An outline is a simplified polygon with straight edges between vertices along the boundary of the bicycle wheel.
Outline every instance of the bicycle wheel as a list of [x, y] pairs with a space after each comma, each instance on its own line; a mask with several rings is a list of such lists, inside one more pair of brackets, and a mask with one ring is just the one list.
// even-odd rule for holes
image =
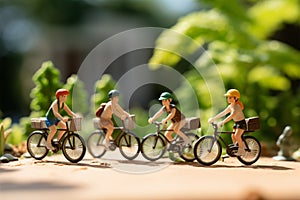
[[135, 159], [138, 155], [140, 151], [140, 141], [138, 137], [134, 134], [129, 132], [128, 133], [124, 133], [121, 137], [119, 141], [119, 148], [120, 152], [126, 159], [131, 160]]
[[104, 145], [105, 137], [105, 133], [101, 130], [95, 130], [88, 138], [87, 143], [87, 147], [90, 154], [95, 158], [99, 158], [103, 156], [105, 154], [106, 150]]
[[38, 160], [40, 160], [44, 158], [48, 153], [49, 150], [46, 147], [46, 143], [47, 137], [45, 133], [41, 131], [33, 131], [29, 136], [27, 140], [27, 149], [30, 155], [34, 158]]
[[63, 140], [62, 147], [62, 151], [67, 160], [68, 160], [73, 163], [76, 163], [82, 160], [85, 154], [86, 150], [86, 148], [85, 143], [83, 139], [79, 134], [75, 133], [71, 133]]
[[194, 155], [196, 159], [200, 164], [207, 165], [211, 165], [217, 162], [219, 159], [221, 155], [222, 150], [220, 142], [217, 140], [212, 136], [203, 136], [197, 141], [194, 147]]
[[184, 146], [181, 152], [180, 153], [180, 157], [186, 161], [188, 162], [192, 162], [196, 159], [195, 158], [193, 150], [193, 143], [199, 139], [199, 136], [193, 133], [186, 133], [186, 135], [191, 141], [192, 142], [188, 145]]
[[258, 140], [252, 136], [245, 136], [244, 139], [244, 141], [247, 145], [249, 149], [250, 150], [246, 150], [246, 154], [242, 156], [238, 156], [237, 159], [242, 163], [246, 165], [250, 165], [254, 163], [259, 159], [261, 152], [261, 146]]
[[144, 138], [141, 144], [141, 152], [144, 158], [151, 161], [155, 161], [162, 157], [164, 154], [166, 150], [166, 144], [163, 138], [160, 136], [156, 134], [150, 134]]

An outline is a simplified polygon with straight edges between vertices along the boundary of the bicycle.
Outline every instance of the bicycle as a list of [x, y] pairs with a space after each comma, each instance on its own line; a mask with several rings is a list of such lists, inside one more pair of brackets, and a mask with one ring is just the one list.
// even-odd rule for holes
[[[77, 133], [74, 131], [79, 131], [81, 128], [81, 118], [70, 118], [66, 124], [66, 129], [56, 129], [59, 131], [65, 131], [65, 132], [59, 141], [51, 140], [52, 146], [56, 149], [52, 152], [56, 153], [60, 150], [62, 150], [63, 154], [67, 160], [73, 163], [76, 163], [82, 160], [85, 154], [86, 150], [84, 139]], [[45, 124], [46, 118], [33, 118], [31, 121], [32, 128], [37, 129], [30, 134], [27, 140], [27, 148], [30, 155], [34, 158], [38, 160], [42, 159], [47, 155], [49, 151], [46, 147], [46, 143], [48, 135], [49, 130]]]
[[254, 163], [259, 159], [261, 152], [261, 147], [260, 143], [254, 136], [246, 135], [244, 134], [255, 132], [259, 127], [259, 118], [257, 117], [247, 118], [246, 121], [248, 129], [243, 132], [242, 139], [245, 145], [245, 149], [246, 153], [242, 156], [237, 156], [234, 154], [238, 151], [238, 146], [232, 144], [228, 144], [221, 136], [221, 134], [234, 134], [234, 131], [222, 131], [218, 132], [218, 127], [216, 123], [211, 123], [213, 127], [214, 131], [214, 135], [209, 135], [203, 136], [195, 143], [194, 148], [194, 154], [197, 161], [201, 164], [209, 166], [217, 162], [221, 158], [222, 149], [221, 142], [225, 145], [227, 154], [222, 158], [224, 159], [228, 157], [236, 157], [242, 163], [246, 165], [250, 165]]
[[[166, 151], [171, 151], [175, 153], [178, 153], [181, 158], [188, 162], [192, 162], [195, 158], [193, 153], [193, 149], [192, 145], [194, 141], [198, 140], [199, 136], [194, 133], [188, 132], [189, 131], [200, 127], [200, 123], [199, 118], [194, 118], [186, 123], [190, 125], [190, 122], [197, 125], [191, 126], [188, 125], [181, 129], [186, 136], [191, 140], [190, 144], [183, 146], [183, 140], [180, 136], [176, 134], [176, 135], [172, 141], [169, 141], [162, 132], [168, 131], [172, 131], [174, 130], [162, 129], [161, 128], [162, 123], [156, 121], [152, 123], [156, 126], [157, 131], [155, 133], [151, 133], [145, 136], [142, 141], [141, 146], [141, 152], [144, 158], [151, 161], [155, 161], [159, 159], [164, 155]], [[169, 148], [166, 147], [169, 142]]]
[[[131, 132], [135, 125], [134, 121], [135, 121], [134, 115], [130, 115], [130, 118], [126, 118], [123, 122], [123, 126], [119, 127], [114, 127], [114, 131], [117, 130], [122, 131], [116, 135], [114, 139], [110, 141], [109, 150], [114, 151], [118, 147], [120, 152], [122, 156], [129, 160], [135, 159], [138, 155], [140, 151], [140, 140], [135, 133]], [[87, 144], [88, 150], [91, 155], [95, 158], [99, 158], [103, 156], [107, 150], [106, 151], [104, 143], [105, 141], [106, 129], [100, 128], [100, 118], [93, 118], [94, 125], [95, 131], [88, 137]]]

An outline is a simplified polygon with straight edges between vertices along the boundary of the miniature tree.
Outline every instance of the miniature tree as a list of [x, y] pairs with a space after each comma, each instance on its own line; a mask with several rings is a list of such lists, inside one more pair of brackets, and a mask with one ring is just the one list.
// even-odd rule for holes
[[71, 109], [75, 109], [74, 111], [78, 113], [85, 114], [88, 110], [88, 106], [89, 108], [87, 101], [87, 93], [84, 89], [84, 87], [83, 83], [80, 79], [79, 80], [77, 75], [73, 75], [68, 78], [66, 83], [64, 86], [64, 88], [68, 89], [70, 92], [70, 99], [69, 97], [66, 103]]
[[92, 97], [91, 99], [92, 103], [92, 107], [91, 109], [92, 113], [95, 113], [95, 111], [99, 106], [102, 103], [108, 101], [108, 97], [107, 95], [110, 90], [114, 89], [115, 85], [115, 82], [110, 75], [106, 74], [104, 74], [101, 78], [101, 79], [96, 82], [95, 85], [95, 93]]
[[46, 113], [49, 107], [49, 102], [53, 101], [55, 97], [55, 93], [57, 89], [61, 88], [63, 84], [60, 81], [60, 71], [54, 67], [54, 64], [50, 61], [48, 61], [43, 63], [40, 69], [34, 74], [33, 78], [33, 82], [34, 82], [36, 86], [32, 90], [30, 94], [32, 101], [30, 105], [32, 112], [37, 112], [39, 116], [44, 116]]

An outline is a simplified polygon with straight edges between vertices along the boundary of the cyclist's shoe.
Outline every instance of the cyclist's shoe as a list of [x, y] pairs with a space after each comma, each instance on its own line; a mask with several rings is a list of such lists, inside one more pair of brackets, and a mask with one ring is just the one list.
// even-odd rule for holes
[[229, 144], [228, 147], [238, 147], [238, 143], [237, 142], [234, 144]]
[[192, 145], [192, 141], [189, 139], [188, 139], [184, 141], [182, 145], [183, 147], [187, 147], [191, 145]]
[[243, 156], [247, 153], [246, 152], [243, 148], [239, 148], [237, 152], [236, 154], [235, 152], [235, 156]]
[[48, 150], [52, 150], [52, 151], [56, 149], [50, 144], [49, 145], [46, 141], [45, 145]]
[[176, 157], [173, 152], [169, 152], [169, 159], [175, 162], [184, 162], [184, 160], [179, 157]]
[[105, 150], [109, 150], [110, 144], [110, 142], [106, 140], [104, 140], [103, 143]]
[[113, 140], [106, 141], [105, 139], [104, 144], [104, 146], [105, 150], [109, 150], [114, 151], [116, 148], [116, 146]]
[[173, 141], [170, 141], [170, 143], [168, 143], [167, 147], [167, 151], [172, 152], [173, 152], [174, 146], [176, 145], [176, 141], [175, 140], [171, 140]]

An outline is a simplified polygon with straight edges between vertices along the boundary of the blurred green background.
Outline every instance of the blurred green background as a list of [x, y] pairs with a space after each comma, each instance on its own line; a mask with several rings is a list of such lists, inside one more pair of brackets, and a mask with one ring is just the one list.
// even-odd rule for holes
[[[129, 29], [140, 27], [158, 27], [167, 28], [186, 35], [198, 42], [209, 54], [220, 73], [224, 82], [225, 88], [236, 88], [240, 90], [245, 108], [245, 113], [248, 117], [258, 115], [261, 119], [261, 129], [256, 135], [270, 147], [274, 148], [276, 140], [286, 125], [291, 125], [294, 131], [293, 137], [296, 143], [300, 142], [299, 130], [300, 104], [300, 0], [183, 0], [38, 0], [0, 0], [0, 62], [1, 70], [0, 89], [1, 93], [0, 108], [1, 113], [0, 118], [11, 118], [13, 123], [20, 123], [22, 127], [14, 128], [24, 137], [16, 137], [25, 139], [29, 128], [25, 128], [29, 118], [43, 114], [45, 108], [36, 107], [48, 93], [48, 101], [57, 87], [64, 86], [72, 89], [72, 83], [77, 79], [72, 75], [77, 73], [79, 67], [89, 52], [101, 42], [113, 35]], [[110, 89], [121, 74], [132, 67], [149, 62], [152, 70], [158, 69], [163, 65], [170, 66], [179, 71], [192, 85], [198, 97], [201, 119], [203, 127], [201, 134], [206, 134], [207, 126], [207, 118], [220, 111], [222, 107], [212, 108], [209, 91], [204, 80], [195, 75], [195, 67], [204, 70], [210, 70], [212, 65], [203, 54], [196, 58], [194, 63], [190, 63], [181, 57], [169, 52], [176, 52], [180, 49], [185, 49], [185, 56], [196, 56], [199, 49], [195, 49], [191, 44], [187, 44], [179, 38], [172, 37], [168, 31], [164, 31], [157, 39], [156, 44], [157, 49], [148, 49], [141, 52], [133, 52], [131, 56], [119, 59], [106, 71], [112, 76], [104, 77], [102, 84], [95, 83], [96, 91], [105, 91], [102, 95], [94, 96], [87, 108], [82, 109], [93, 111], [94, 105], [107, 100], [104, 94]], [[33, 78], [44, 62], [50, 60], [52, 65], [58, 69], [57, 84], [39, 100], [34, 99], [39, 90], [37, 86], [39, 81]], [[130, 108], [130, 112], [135, 113], [138, 124], [144, 125], [148, 117], [149, 102], [153, 99], [157, 98], [164, 88], [156, 85], [150, 88], [148, 98], [145, 102], [133, 102], [134, 108]], [[185, 88], [179, 86], [175, 92], [182, 95], [188, 102], [189, 97], [186, 93]], [[122, 71], [117, 67], [121, 65], [126, 67]], [[25, 118], [27, 122], [18, 122]], [[230, 128], [232, 124], [228, 124], [225, 128]], [[161, 48], [167, 49], [162, 52]], [[42, 109], [39, 114], [38, 109]], [[137, 57], [142, 59], [133, 59]]]

